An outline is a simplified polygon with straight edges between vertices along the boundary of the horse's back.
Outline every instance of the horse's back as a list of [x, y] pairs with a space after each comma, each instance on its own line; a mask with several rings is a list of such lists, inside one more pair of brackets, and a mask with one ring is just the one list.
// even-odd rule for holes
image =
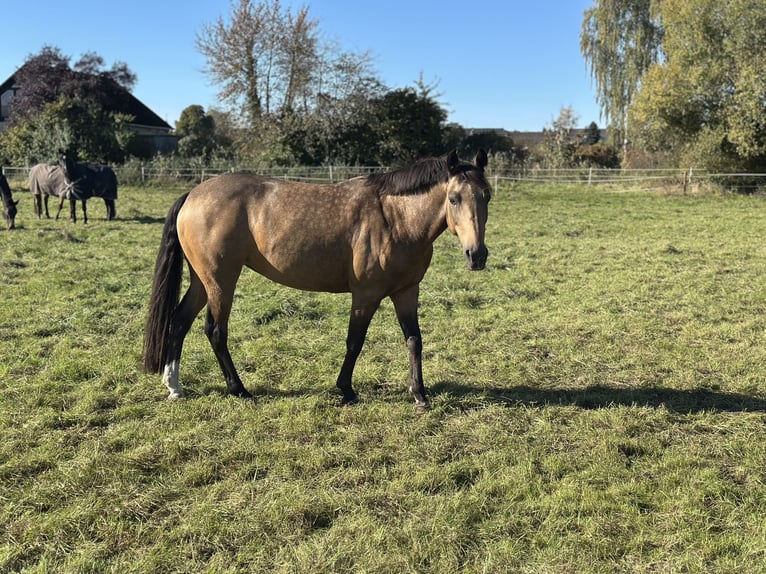
[[113, 200], [117, 200], [117, 180], [116, 175], [110, 166], [98, 164], [78, 164], [77, 168], [79, 171], [78, 180], [75, 184], [76, 189], [81, 190], [83, 196], [91, 196]]
[[64, 172], [59, 166], [47, 164], [37, 164], [30, 169], [29, 178], [30, 191], [35, 195], [50, 195], [59, 196], [65, 192], [66, 188], [66, 182]]

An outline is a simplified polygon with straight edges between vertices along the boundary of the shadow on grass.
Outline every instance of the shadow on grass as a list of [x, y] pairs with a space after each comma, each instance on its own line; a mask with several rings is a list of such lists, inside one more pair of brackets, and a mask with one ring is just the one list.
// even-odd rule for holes
[[521, 386], [506, 388], [480, 388], [448, 381], [443, 381], [430, 386], [429, 390], [432, 398], [445, 393], [471, 403], [475, 401], [485, 403], [487, 402], [511, 406], [574, 406], [584, 409], [598, 409], [619, 406], [664, 407], [671, 411], [684, 414], [713, 411], [728, 412], [766, 412], [766, 400], [743, 394], [719, 392], [705, 389], [681, 390], [659, 387], [643, 389], [628, 389], [597, 385], [579, 389], [542, 389], [526, 386]]
[[165, 220], [165, 217], [139, 216], [133, 217], [119, 217], [117, 218], [123, 221], [141, 224], [164, 224]]

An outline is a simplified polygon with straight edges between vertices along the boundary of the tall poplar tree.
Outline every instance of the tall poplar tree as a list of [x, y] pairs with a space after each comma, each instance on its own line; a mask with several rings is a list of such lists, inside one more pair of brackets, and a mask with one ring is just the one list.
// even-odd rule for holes
[[627, 112], [639, 88], [642, 76], [661, 56], [662, 31], [655, 16], [656, 0], [595, 0], [595, 5], [585, 11], [581, 33], [581, 51], [588, 64], [595, 85], [597, 99], [605, 120], [610, 123], [620, 141], [626, 141]]

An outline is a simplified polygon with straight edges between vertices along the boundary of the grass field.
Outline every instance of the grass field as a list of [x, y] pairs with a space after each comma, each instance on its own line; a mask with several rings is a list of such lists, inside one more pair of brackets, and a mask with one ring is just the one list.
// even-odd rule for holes
[[417, 414], [406, 392], [407, 355], [390, 302], [385, 303], [374, 320], [354, 377], [361, 403], [341, 409], [334, 383], [343, 355], [349, 296], [292, 292], [246, 272], [240, 283], [230, 330], [232, 353], [255, 403], [229, 398], [199, 318], [187, 341], [180, 369], [188, 399], [168, 403], [159, 376], [144, 375], [139, 368], [145, 307], [164, 214], [180, 190], [121, 188], [117, 222], [105, 223], [103, 203], [89, 202], [90, 224], [34, 220], [31, 199], [21, 191], [17, 232], [0, 232], [0, 572], [392, 572], [766, 572], [766, 203], [764, 198], [713, 194], [679, 195], [551, 186], [500, 188], [492, 198], [487, 236], [490, 258], [485, 272], [467, 272], [456, 239], [443, 235], [421, 290], [424, 374], [433, 401], [430, 413]]

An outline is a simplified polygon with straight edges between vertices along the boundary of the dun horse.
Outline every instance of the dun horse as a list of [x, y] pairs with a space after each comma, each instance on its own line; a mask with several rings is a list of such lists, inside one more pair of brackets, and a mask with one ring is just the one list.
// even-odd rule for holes
[[[92, 197], [99, 197], [104, 200], [106, 207], [106, 219], [112, 221], [116, 216], [115, 201], [117, 197], [118, 187], [116, 175], [110, 167], [104, 165], [75, 162], [68, 153], [61, 152], [60, 165], [67, 180], [68, 196], [70, 200], [70, 220], [76, 222], [76, 200], [81, 200], [84, 224], [88, 222], [86, 206], [86, 201]], [[62, 208], [63, 201], [63, 196], [59, 204], [59, 214]]]
[[[229, 393], [244, 398], [252, 397], [241, 382], [228, 349], [228, 324], [235, 287], [242, 268], [246, 266], [274, 281], [297, 289], [330, 292], [350, 292], [352, 301], [345, 356], [337, 381], [345, 405], [358, 400], [352, 385], [352, 373], [372, 318], [385, 296], [391, 298], [409, 352], [409, 390], [419, 410], [429, 407], [421, 369], [421, 334], [418, 321], [419, 285], [430, 263], [435, 239], [447, 228], [459, 238], [469, 269], [484, 269], [488, 253], [484, 239], [491, 190], [484, 173], [488, 157], [482, 149], [472, 163], [460, 161], [454, 151], [445, 158], [429, 158], [399, 171], [354, 178], [335, 185], [315, 185], [241, 174], [228, 174], [206, 181], [176, 201], [168, 213], [155, 269], [144, 340], [144, 367], [147, 372], [161, 373], [171, 399], [180, 397], [179, 366], [184, 339], [198, 313], [208, 304], [204, 329], [221, 368]], [[188, 263], [190, 274], [188, 290], [179, 302], [184, 257]]]
[[15, 217], [17, 214], [17, 208], [18, 200], [14, 201], [10, 187], [5, 176], [0, 171], [0, 199], [2, 202], [2, 213], [8, 230], [12, 230], [15, 229]]

